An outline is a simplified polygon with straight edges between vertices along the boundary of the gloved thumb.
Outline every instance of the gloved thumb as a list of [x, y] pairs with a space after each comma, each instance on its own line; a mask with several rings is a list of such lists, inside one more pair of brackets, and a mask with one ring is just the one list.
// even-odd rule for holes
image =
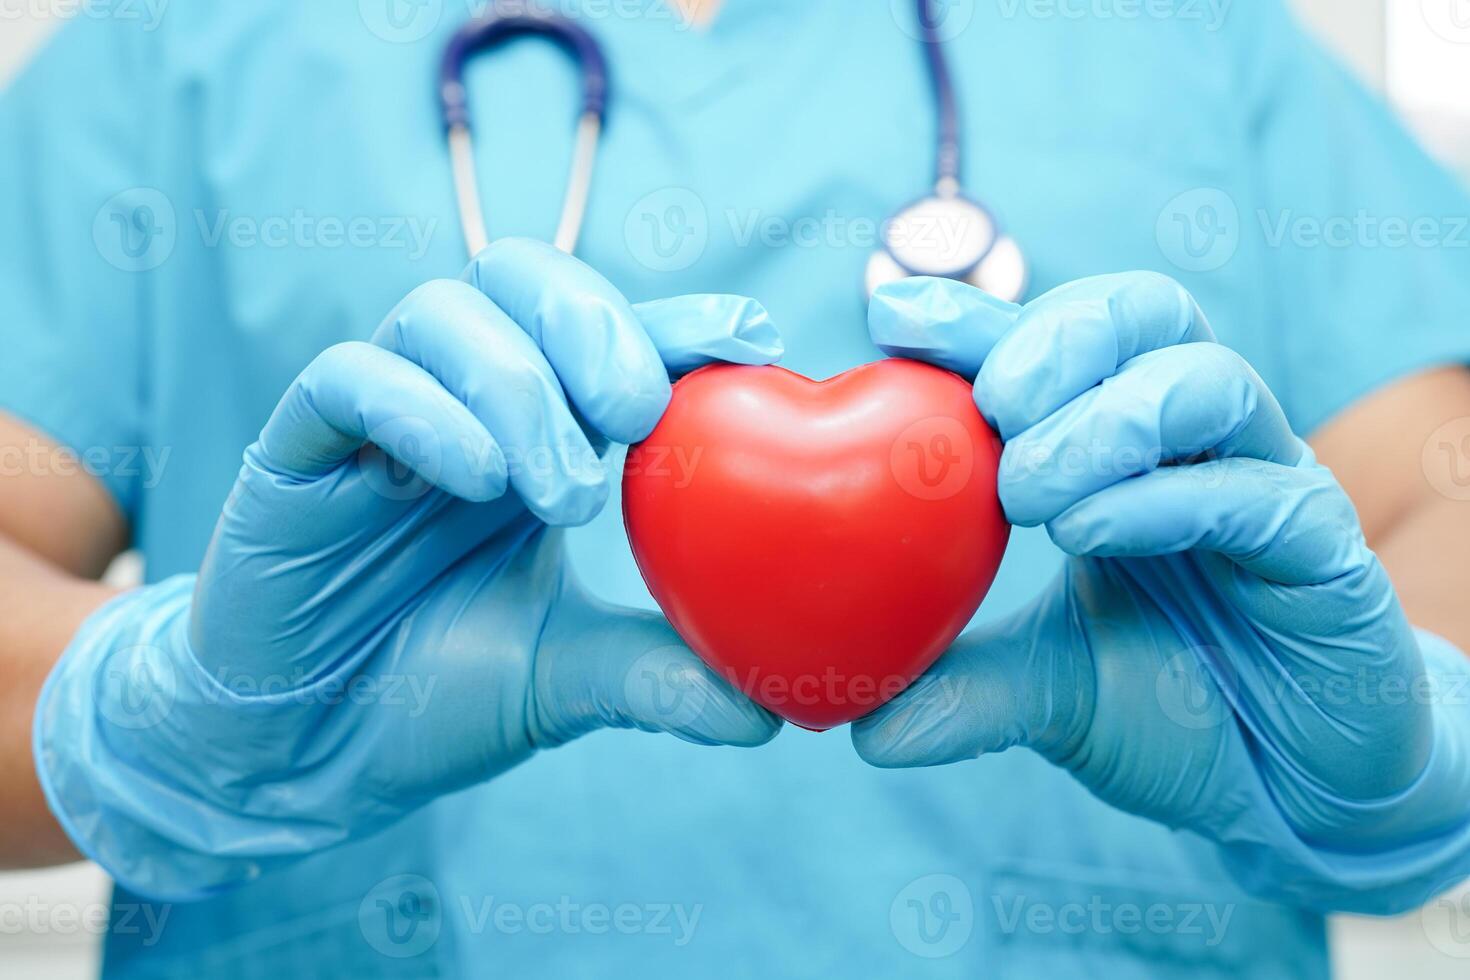
[[872, 765], [889, 769], [944, 765], [1019, 746], [1029, 746], [1056, 760], [1084, 737], [1089, 721], [1092, 685], [1075, 660], [1050, 637], [1056, 635], [1045, 625], [1054, 605], [1063, 600], [1055, 589], [1029, 608], [997, 624], [977, 628], [963, 635], [931, 668], [900, 695], [852, 725], [851, 736], [858, 755]]
[[932, 363], [973, 381], [993, 347], [1015, 324], [1023, 309], [967, 284], [943, 278], [913, 277], [881, 286], [873, 295], [868, 312], [869, 334], [875, 345], [889, 355]]
[[558, 620], [569, 616], [581, 621], [570, 630], [563, 621], [542, 640], [548, 671], [538, 679], [537, 691], [545, 709], [538, 713], [548, 722], [538, 742], [555, 745], [603, 727], [668, 733], [690, 742], [707, 745], [758, 746], [770, 740], [779, 731], [782, 721], [747, 698], [698, 658], [660, 615], [611, 606], [583, 594], [559, 604]]

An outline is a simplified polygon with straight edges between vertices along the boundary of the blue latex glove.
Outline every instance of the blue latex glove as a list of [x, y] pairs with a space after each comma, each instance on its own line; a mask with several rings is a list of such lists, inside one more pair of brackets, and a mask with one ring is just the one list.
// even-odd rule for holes
[[79, 847], [136, 893], [163, 899], [193, 897], [257, 875], [272, 864], [370, 833], [439, 795], [486, 780], [543, 750], [605, 726], [666, 731], [693, 742], [755, 745], [771, 739], [780, 722], [728, 687], [685, 648], [662, 617], [606, 606], [585, 595], [566, 565], [558, 527], [585, 523], [605, 504], [611, 479], [596, 451], [608, 441], [635, 442], [652, 430], [671, 396], [668, 369], [687, 370], [714, 359], [765, 364], [781, 354], [780, 341], [760, 305], [738, 297], [692, 296], [632, 307], [592, 269], [538, 242], [504, 241], [483, 252], [459, 281], [432, 282], [409, 295], [367, 343], [346, 343], [323, 352], [292, 384], [246, 458], [199, 573], [126, 594], [85, 622], [45, 687], [34, 724], [38, 766], [50, 804]]
[[869, 330], [885, 352], [939, 363], [976, 380], [976, 402], [1005, 440], [998, 491], [1008, 517], [1019, 526], [1043, 525], [1069, 558], [1063, 572], [1029, 609], [964, 636], [911, 690], [852, 727], [857, 752], [879, 766], [948, 764], [1021, 745], [1035, 749], [1115, 807], [1214, 839], [1241, 882], [1262, 894], [1323, 907], [1385, 912], [1411, 907], [1470, 871], [1470, 661], [1446, 641], [1410, 628], [1384, 570], [1366, 545], [1348, 496], [1291, 430], [1272, 394], [1239, 355], [1217, 344], [1195, 301], [1176, 283], [1148, 273], [1075, 281], [1019, 309], [960, 284], [928, 278], [883, 288], [872, 303]]

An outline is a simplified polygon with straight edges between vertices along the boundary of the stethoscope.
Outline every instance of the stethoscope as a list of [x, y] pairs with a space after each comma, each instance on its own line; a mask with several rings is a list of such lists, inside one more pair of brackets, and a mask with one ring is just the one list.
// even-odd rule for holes
[[[864, 282], [869, 295], [883, 284], [914, 276], [936, 276], [968, 282], [1004, 300], [1017, 302], [1025, 295], [1029, 279], [1028, 264], [1018, 244], [1002, 232], [992, 212], [963, 192], [957, 104], [933, 0], [917, 0], [921, 45], [932, 82], [938, 125], [935, 181], [931, 192], [902, 209], [883, 226], [882, 246], [869, 257]], [[550, 39], [568, 52], [580, 68], [583, 94], [572, 160], [554, 244], [564, 252], [574, 253], [584, 221], [598, 147], [604, 126], [609, 95], [607, 63], [599, 43], [588, 31], [566, 17], [540, 11], [500, 16], [492, 6], [490, 12], [467, 23], [453, 35], [442, 57], [439, 86], [458, 209], [468, 254], [474, 256], [486, 247], [488, 239], [477, 181], [465, 70], [469, 58], [516, 36], [535, 35]]]

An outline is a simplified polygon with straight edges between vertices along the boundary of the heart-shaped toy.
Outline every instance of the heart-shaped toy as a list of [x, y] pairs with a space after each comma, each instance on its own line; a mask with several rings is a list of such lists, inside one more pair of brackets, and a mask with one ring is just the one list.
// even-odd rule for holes
[[890, 359], [862, 366], [819, 383], [778, 367], [710, 366], [677, 382], [671, 404], [651, 436], [629, 451], [624, 474], [624, 517], [636, 561], [652, 594], [684, 641], [712, 668], [757, 702], [799, 726], [822, 731], [859, 718], [893, 697], [927, 669], [967, 625], [993, 581], [1010, 533], [995, 488], [1001, 445], [974, 405], [971, 386], [952, 373], [913, 361]]

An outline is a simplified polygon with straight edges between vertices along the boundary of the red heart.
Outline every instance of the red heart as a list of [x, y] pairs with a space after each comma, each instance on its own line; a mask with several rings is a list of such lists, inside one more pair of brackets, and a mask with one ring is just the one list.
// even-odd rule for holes
[[805, 728], [821, 731], [859, 718], [893, 697], [929, 667], [966, 626], [992, 583], [1010, 534], [995, 490], [1000, 443], [976, 409], [970, 385], [952, 373], [913, 361], [891, 359], [868, 364], [819, 383], [778, 367], [711, 366], [677, 382], [671, 404], [654, 432], [628, 454], [624, 477], [624, 516], [636, 561], [653, 596], [685, 642], [722, 676], [772, 711]]

